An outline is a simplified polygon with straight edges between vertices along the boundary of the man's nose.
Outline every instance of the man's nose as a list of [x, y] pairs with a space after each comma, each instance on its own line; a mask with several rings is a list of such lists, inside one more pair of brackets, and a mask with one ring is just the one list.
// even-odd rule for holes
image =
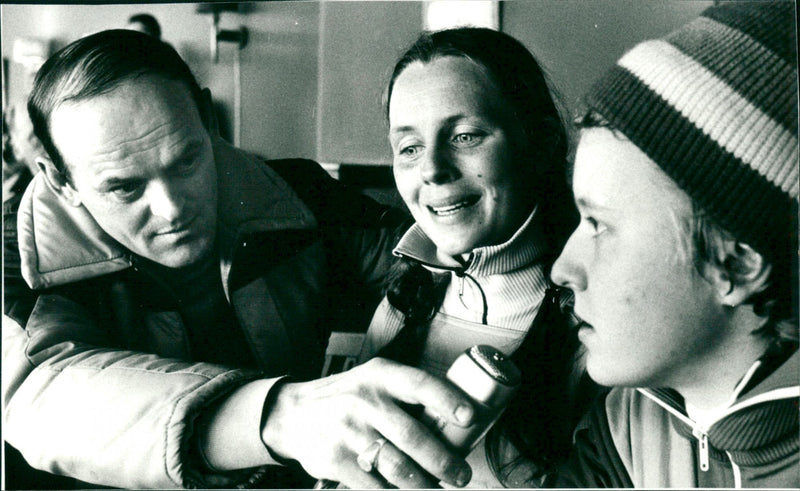
[[560, 286], [568, 288], [574, 291], [581, 291], [586, 289], [587, 285], [587, 281], [585, 269], [581, 266], [580, 253], [574, 233], [566, 243], [561, 253], [552, 266], [551, 274], [551, 278], [553, 282]]
[[181, 192], [173, 185], [167, 182], [156, 182], [151, 184], [150, 189], [148, 189], [150, 208], [153, 215], [160, 217], [171, 223], [180, 218], [186, 201]]
[[420, 167], [421, 178], [425, 184], [441, 184], [456, 180], [459, 174], [459, 171], [450, 152], [441, 145], [434, 145], [424, 155]]

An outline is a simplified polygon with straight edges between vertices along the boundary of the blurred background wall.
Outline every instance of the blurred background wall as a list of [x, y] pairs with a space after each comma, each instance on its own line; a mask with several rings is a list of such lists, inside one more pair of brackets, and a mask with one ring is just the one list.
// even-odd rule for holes
[[[248, 28], [249, 42], [240, 52], [241, 96], [241, 146], [267, 157], [305, 157], [328, 163], [363, 164], [388, 164], [390, 160], [380, 96], [395, 59], [423, 28], [423, 3], [419, 2], [313, 2], [269, 1], [242, 3], [236, 12], [222, 12], [219, 24], [222, 29]], [[574, 111], [583, 91], [628, 48], [643, 39], [661, 35], [692, 18], [713, 2], [696, 0], [518, 0], [498, 3], [500, 29], [520, 39], [543, 63], [569, 111]], [[40, 39], [57, 49], [83, 35], [103, 29], [124, 27], [130, 15], [147, 11], [160, 21], [164, 40], [173, 45], [186, 60], [201, 84], [209, 87], [220, 108], [222, 123], [229, 135], [233, 121], [235, 43], [220, 43], [218, 63], [211, 62], [210, 36], [211, 14], [200, 13], [196, 3], [166, 4], [66, 5], [1, 5], [0, 10], [2, 33], [2, 54], [6, 71], [3, 90], [8, 97], [4, 104], [15, 104], [25, 97], [29, 83], [22, 65], [14, 61], [13, 48], [17, 39]]]

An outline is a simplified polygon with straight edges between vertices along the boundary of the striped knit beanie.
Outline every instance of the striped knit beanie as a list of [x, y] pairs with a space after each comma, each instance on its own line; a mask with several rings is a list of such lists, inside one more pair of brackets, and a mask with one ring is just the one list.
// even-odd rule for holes
[[723, 3], [707, 9], [699, 18], [661, 39], [640, 43], [624, 55], [587, 95], [587, 104], [648, 155], [707, 213], [739, 240], [750, 245], [770, 260], [784, 266], [796, 264], [797, 247], [798, 155], [798, 100], [794, 2], [736, 2]]

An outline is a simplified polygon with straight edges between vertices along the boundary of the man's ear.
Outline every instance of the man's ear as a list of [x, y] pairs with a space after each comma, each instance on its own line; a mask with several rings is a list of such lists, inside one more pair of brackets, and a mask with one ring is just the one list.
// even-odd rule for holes
[[210, 90], [207, 88], [201, 89], [201, 97], [198, 103], [198, 109], [200, 113], [201, 120], [209, 133], [213, 137], [219, 137], [219, 126]]
[[714, 281], [723, 304], [732, 307], [740, 305], [753, 295], [765, 289], [768, 285], [769, 277], [773, 266], [759, 253], [747, 244], [731, 241], [726, 247], [726, 255], [717, 272], [714, 276]]
[[61, 172], [50, 159], [43, 157], [36, 158], [36, 164], [45, 177], [45, 181], [54, 193], [55, 193], [70, 205], [77, 207], [81, 205], [81, 201], [79, 196], [73, 185], [69, 181], [65, 173]]

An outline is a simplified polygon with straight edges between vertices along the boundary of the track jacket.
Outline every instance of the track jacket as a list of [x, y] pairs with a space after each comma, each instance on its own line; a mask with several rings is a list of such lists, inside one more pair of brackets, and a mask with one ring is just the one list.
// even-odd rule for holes
[[548, 484], [557, 487], [618, 487], [673, 488], [714, 487], [737, 488], [757, 487], [776, 488], [800, 488], [800, 463], [798, 459], [798, 426], [800, 394], [800, 358], [794, 346], [771, 350], [754, 365], [739, 385], [740, 392], [735, 402], [708, 427], [701, 427], [687, 416], [681, 397], [672, 390], [615, 388], [590, 413], [576, 432], [576, 444], [572, 458], [560, 471], [557, 478]]

